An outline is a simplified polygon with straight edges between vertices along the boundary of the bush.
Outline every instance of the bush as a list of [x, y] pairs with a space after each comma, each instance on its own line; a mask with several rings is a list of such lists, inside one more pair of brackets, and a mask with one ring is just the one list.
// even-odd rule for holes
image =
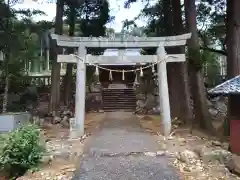
[[27, 170], [36, 168], [40, 162], [41, 159], [43, 155], [45, 149], [43, 145], [40, 140], [40, 130], [35, 126], [31, 125], [27, 125], [20, 128], [12, 132], [9, 136], [5, 143], [1, 153], [0, 152], [0, 157], [1, 169], [9, 175], [9, 177], [18, 177], [23, 175]]

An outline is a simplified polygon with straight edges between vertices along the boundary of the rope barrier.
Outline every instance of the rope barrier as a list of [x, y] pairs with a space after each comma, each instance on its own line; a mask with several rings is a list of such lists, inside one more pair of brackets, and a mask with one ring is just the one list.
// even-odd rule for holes
[[[104, 67], [97, 65], [99, 64], [94, 64], [88, 63], [91, 65], [95, 66], [96, 70], [95, 71], [95, 75], [98, 76], [99, 74], [99, 69], [100, 69], [104, 70], [109, 71], [109, 80], [113, 80], [112, 72], [117, 72], [122, 73], [122, 80], [125, 80], [125, 73], [133, 72], [138, 73], [136, 72], [140, 71], [140, 76], [143, 77], [143, 70], [148, 68], [152, 68], [152, 72], [154, 73], [155, 71], [154, 66], [159, 63], [166, 62], [167, 60], [170, 56], [169, 56], [165, 54], [165, 58], [161, 60], [151, 64], [144, 67], [136, 68], [137, 69], [125, 70], [124, 69], [122, 70], [111, 69]], [[79, 56], [75, 54], [70, 54], [73, 56], [79, 59], [84, 62], [84, 59], [83, 59]], [[172, 56], [170, 57], [176, 58], [178, 57]], [[136, 77], [137, 79], [137, 74]]]

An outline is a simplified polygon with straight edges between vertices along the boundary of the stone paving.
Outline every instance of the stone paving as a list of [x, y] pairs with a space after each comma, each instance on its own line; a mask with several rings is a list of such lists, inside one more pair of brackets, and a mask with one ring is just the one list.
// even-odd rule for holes
[[155, 139], [142, 128], [138, 120], [131, 113], [125, 112], [110, 112], [106, 113], [106, 117], [99, 131], [90, 137], [87, 142], [85, 148], [83, 155], [80, 160], [80, 165], [73, 178], [73, 180], [180, 180], [180, 177], [177, 172], [169, 163], [169, 159], [165, 156], [162, 155], [158, 156], [154, 155], [158, 152], [162, 152]]

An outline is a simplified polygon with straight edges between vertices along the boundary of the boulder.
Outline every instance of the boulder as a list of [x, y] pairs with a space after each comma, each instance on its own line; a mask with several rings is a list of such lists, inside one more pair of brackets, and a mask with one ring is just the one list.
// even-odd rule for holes
[[216, 116], [218, 114], [218, 110], [217, 110], [213, 108], [209, 108], [209, 112], [212, 116]]
[[161, 156], [165, 155], [165, 151], [157, 151], [156, 154], [157, 156]]
[[153, 157], [157, 155], [155, 152], [145, 152], [144, 154], [145, 156], [149, 156]]
[[136, 104], [137, 104], [137, 108], [143, 108], [144, 106], [144, 100], [138, 100]]
[[214, 146], [216, 146], [221, 147], [222, 145], [220, 141], [213, 141], [210, 143]]
[[232, 159], [225, 164], [225, 165], [229, 170], [231, 172], [235, 174], [236, 174], [240, 175], [240, 156], [234, 155], [232, 155]]
[[56, 124], [60, 123], [61, 122], [61, 118], [57, 116], [56, 115], [53, 119], [53, 123]]
[[64, 116], [60, 123], [63, 127], [69, 127], [70, 126], [69, 121], [69, 120], [68, 116]]
[[32, 120], [34, 124], [42, 126], [45, 120], [43, 118], [39, 118], [39, 116], [34, 116], [33, 115]]
[[225, 164], [229, 164], [228, 163], [231, 159], [232, 158], [232, 154], [230, 152], [223, 149], [210, 149], [210, 150], [203, 152], [202, 156], [202, 160], [205, 162], [212, 162], [217, 161], [221, 162]]
[[180, 152], [179, 156], [179, 160], [187, 164], [194, 164], [199, 158], [199, 157], [195, 152], [188, 150], [184, 150], [186, 151]]
[[42, 161], [40, 161], [42, 165], [46, 165], [50, 164], [53, 158], [52, 156], [44, 155], [41, 160]]
[[214, 147], [200, 146], [196, 146], [194, 150], [201, 158], [204, 162], [208, 163], [212, 163], [218, 161], [223, 163], [224, 164], [228, 164], [230, 160], [231, 162], [232, 156], [231, 152], [228, 151], [223, 149], [220, 147]]
[[226, 106], [225, 102], [221, 101], [217, 101], [214, 105], [216, 109], [217, 109], [222, 112], [227, 112], [227, 104]]

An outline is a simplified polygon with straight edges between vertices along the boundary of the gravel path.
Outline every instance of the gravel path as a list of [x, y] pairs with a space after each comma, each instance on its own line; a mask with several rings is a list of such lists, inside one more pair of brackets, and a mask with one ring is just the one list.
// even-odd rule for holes
[[86, 144], [84, 154], [80, 161], [80, 166], [72, 180], [180, 180], [180, 179], [175, 170], [169, 164], [167, 157], [163, 156], [151, 156], [152, 153], [145, 154], [148, 152], [153, 152], [155, 153], [160, 150], [155, 139], [149, 134], [145, 132], [143, 128], [141, 128], [139, 121], [131, 113], [123, 112], [112, 112], [106, 114], [106, 118], [101, 127], [100, 131], [91, 136]]

